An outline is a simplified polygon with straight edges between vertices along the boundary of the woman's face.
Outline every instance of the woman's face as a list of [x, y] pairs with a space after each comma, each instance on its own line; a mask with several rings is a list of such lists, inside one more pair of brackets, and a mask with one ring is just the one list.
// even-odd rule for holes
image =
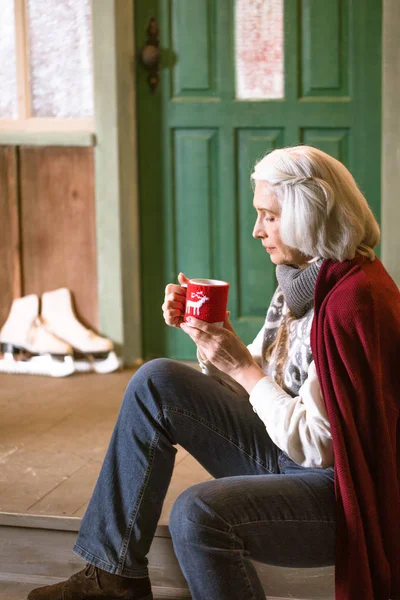
[[300, 266], [304, 266], [311, 257], [307, 257], [298, 250], [286, 245], [281, 241], [279, 229], [280, 225], [280, 208], [269, 184], [262, 181], [257, 181], [254, 194], [253, 205], [257, 212], [257, 219], [253, 231], [253, 237], [261, 240], [262, 245], [270, 255], [271, 261], [275, 264], [291, 264]]

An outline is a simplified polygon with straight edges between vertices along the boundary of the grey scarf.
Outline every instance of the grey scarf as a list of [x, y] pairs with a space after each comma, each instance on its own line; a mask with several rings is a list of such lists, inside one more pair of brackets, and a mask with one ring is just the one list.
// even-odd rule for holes
[[293, 265], [277, 265], [276, 272], [278, 283], [284, 295], [285, 300], [290, 310], [296, 318], [300, 318], [313, 306], [315, 285], [323, 260], [322, 258], [310, 264], [307, 268], [303, 269]]

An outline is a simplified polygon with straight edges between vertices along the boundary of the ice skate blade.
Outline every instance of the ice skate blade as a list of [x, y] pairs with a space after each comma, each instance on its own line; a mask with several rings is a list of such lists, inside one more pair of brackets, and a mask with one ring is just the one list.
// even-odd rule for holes
[[71, 375], [75, 370], [74, 363], [71, 356], [64, 357], [63, 360], [56, 359], [50, 355], [33, 356], [26, 360], [16, 360], [12, 354], [5, 352], [4, 358], [0, 359], [0, 372], [11, 374], [24, 374], [57, 377], [63, 377]]
[[105, 359], [100, 359], [93, 356], [89, 355], [85, 358], [77, 358], [74, 360], [75, 370], [80, 373], [95, 372], [100, 374], [104, 374], [113, 372], [122, 368], [123, 364], [121, 359], [118, 357], [114, 351], [111, 351]]

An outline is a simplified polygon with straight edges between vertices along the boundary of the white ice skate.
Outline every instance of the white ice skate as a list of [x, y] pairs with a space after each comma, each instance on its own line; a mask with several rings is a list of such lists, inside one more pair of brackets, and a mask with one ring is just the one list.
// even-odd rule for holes
[[47, 330], [71, 345], [73, 349], [75, 369], [80, 372], [94, 371], [98, 373], [107, 373], [117, 370], [122, 367], [122, 362], [116, 355], [112, 341], [97, 334], [83, 326], [77, 319], [74, 313], [70, 291], [66, 287], [42, 294], [42, 301], [41, 318]]
[[39, 310], [39, 300], [37, 295], [33, 294], [14, 300], [8, 317], [0, 332], [0, 372], [22, 374], [46, 375], [56, 377], [63, 377], [72, 374], [75, 370], [72, 354], [72, 347], [46, 330], [38, 314]]

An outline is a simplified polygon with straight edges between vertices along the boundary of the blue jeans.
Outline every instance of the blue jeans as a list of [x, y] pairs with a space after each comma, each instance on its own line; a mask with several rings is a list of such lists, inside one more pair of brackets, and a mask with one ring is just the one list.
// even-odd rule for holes
[[135, 578], [148, 576], [146, 556], [152, 541], [173, 470], [177, 444], [183, 446], [215, 479], [189, 487], [175, 502], [169, 523], [174, 549], [194, 600], [260, 600], [265, 598], [259, 578], [250, 558], [268, 564], [295, 567], [314, 567], [334, 564], [335, 544], [335, 500], [333, 467], [326, 469], [301, 468], [280, 451], [267, 434], [265, 426], [253, 410], [247, 398], [238, 396], [210, 378], [191, 368], [167, 359], [156, 359], [142, 366], [128, 384], [118, 418], [96, 486], [82, 523], [74, 551], [88, 562], [109, 572]]

